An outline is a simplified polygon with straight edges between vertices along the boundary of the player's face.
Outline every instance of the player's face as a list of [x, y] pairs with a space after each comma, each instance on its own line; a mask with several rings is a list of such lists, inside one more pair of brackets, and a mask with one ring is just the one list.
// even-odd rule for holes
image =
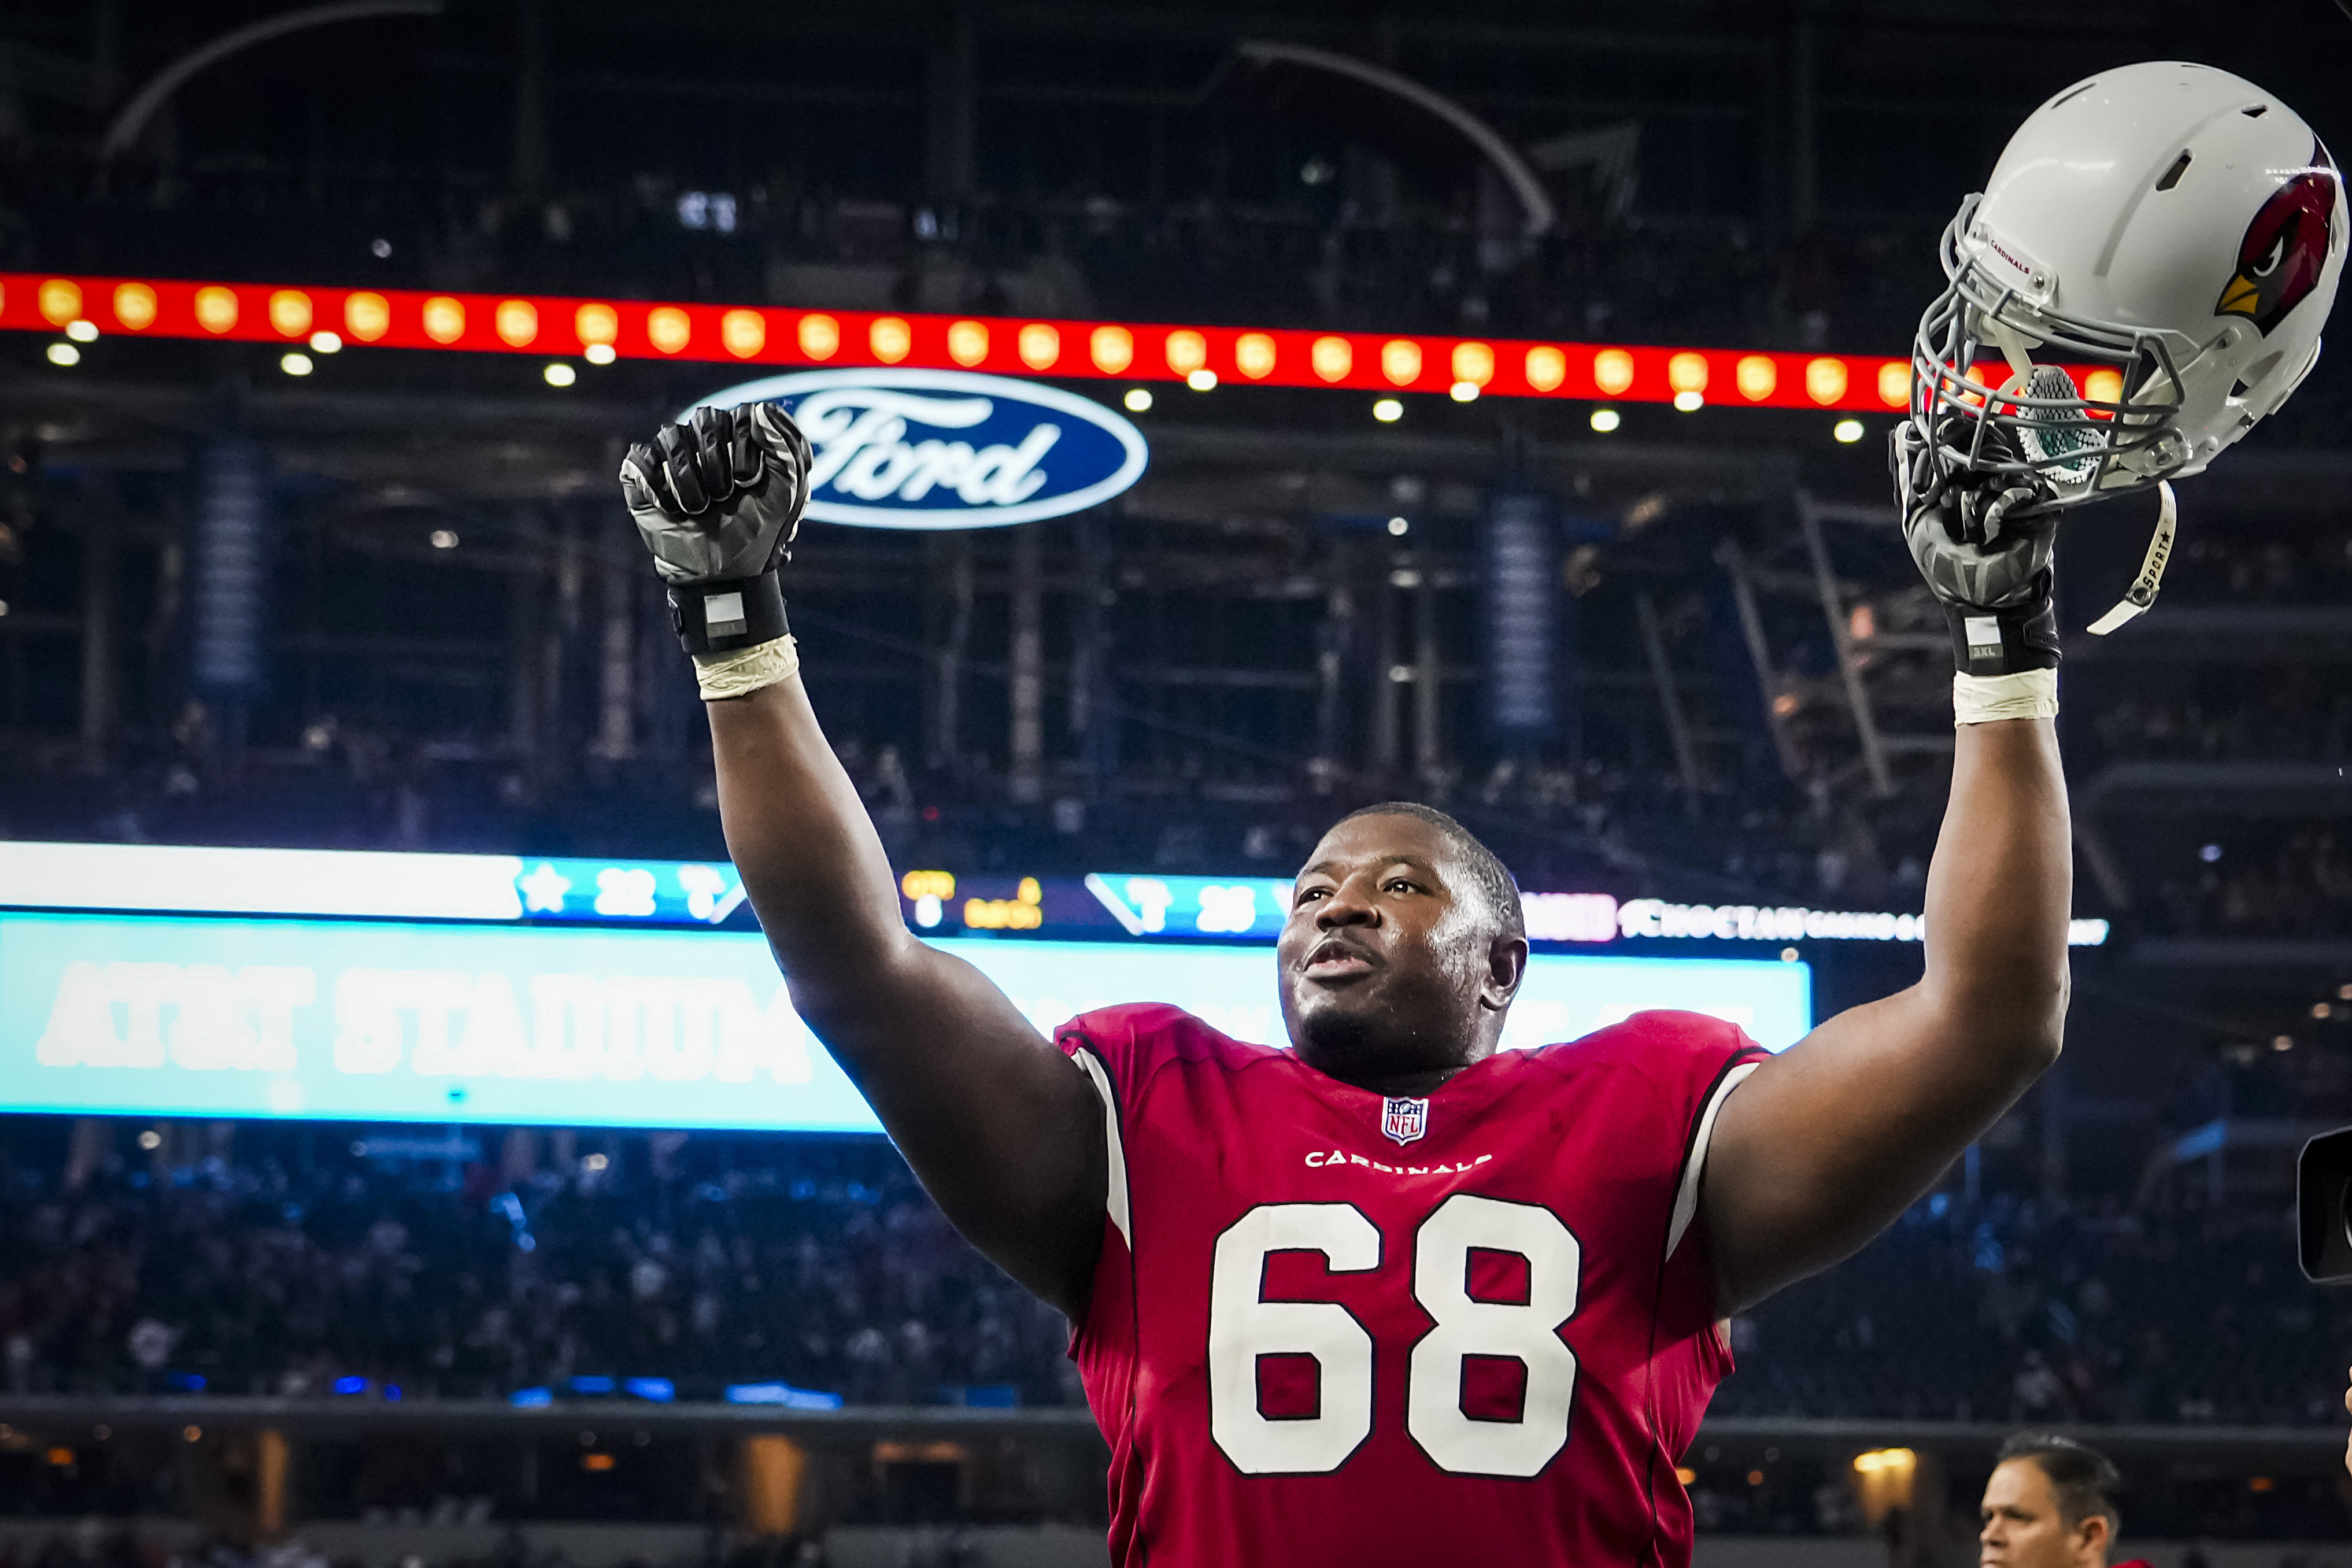
[[1980, 1507], [1980, 1564], [1995, 1568], [2104, 1568], [2106, 1521], [2094, 1514], [2071, 1530], [2064, 1524], [2047, 1475], [2039, 1463], [2026, 1458], [2001, 1462], [1990, 1479]]
[[1418, 1091], [1487, 1053], [1516, 982], [1525, 948], [1498, 941], [1492, 915], [1442, 832], [1415, 817], [1378, 816], [1351, 819], [1327, 835], [1295, 883], [1294, 903], [1278, 947], [1285, 1020], [1292, 1042], [1309, 1064], [1352, 1083], [1395, 1091]]

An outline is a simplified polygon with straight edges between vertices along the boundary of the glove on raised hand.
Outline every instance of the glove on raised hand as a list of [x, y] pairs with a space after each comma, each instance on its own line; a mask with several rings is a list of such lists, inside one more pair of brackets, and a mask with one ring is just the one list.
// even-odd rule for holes
[[733, 408], [698, 407], [686, 423], [664, 426], [651, 441], [631, 446], [619, 471], [625, 500], [667, 585], [674, 627], [688, 653], [727, 653], [788, 635], [781, 581], [807, 499], [811, 455], [805, 437], [781, 407], [765, 403]]
[[[1995, 676], [2057, 667], [2061, 653], [2055, 618], [2053, 549], [2057, 516], [2041, 482], [2032, 475], [1987, 472], [1946, 476], [1908, 423], [1896, 427], [1890, 450], [1908, 549], [1951, 626], [1956, 669], [1966, 675]], [[1988, 462], [2016, 463], [2022, 460], [2011, 432], [1997, 425], [1984, 432], [1980, 450]], [[1968, 439], [1948, 421], [1946, 440]]]

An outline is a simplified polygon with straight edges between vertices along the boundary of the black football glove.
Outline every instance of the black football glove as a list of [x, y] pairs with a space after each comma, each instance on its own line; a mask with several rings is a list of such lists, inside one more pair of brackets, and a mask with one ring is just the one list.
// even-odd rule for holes
[[687, 423], [662, 427], [652, 442], [632, 445], [619, 472], [625, 502], [667, 588], [673, 625], [688, 654], [727, 652], [778, 638], [788, 633], [781, 581], [806, 501], [812, 458], [807, 440], [780, 405], [763, 403], [735, 408], [697, 407]]
[[[1907, 546], [1951, 628], [1956, 668], [1984, 677], [2058, 666], [2061, 653], [2055, 618], [2053, 549], [2057, 519], [2046, 485], [2036, 474], [1971, 471], [1946, 474], [1907, 421], [1895, 430], [1890, 450]], [[2012, 434], [1998, 424], [1984, 431], [1979, 453], [1990, 463], [2019, 463], [2023, 460]], [[1972, 436], [1954, 416], [1939, 432], [1939, 438], [1956, 445]]]

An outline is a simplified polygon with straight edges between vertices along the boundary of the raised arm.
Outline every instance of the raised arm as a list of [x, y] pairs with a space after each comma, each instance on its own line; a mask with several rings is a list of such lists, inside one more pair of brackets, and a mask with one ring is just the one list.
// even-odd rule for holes
[[842, 1064], [944, 1213], [975, 1245], [1030, 1289], [1072, 1315], [1081, 1310], [1101, 1244], [1108, 1161], [1103, 1108], [1088, 1080], [976, 969], [915, 939], [902, 921], [893, 874], [877, 833], [822, 731], [798, 674], [777, 584], [799, 514], [807, 450], [779, 410], [766, 405], [740, 411], [698, 410], [694, 425], [666, 429], [654, 446], [635, 447], [623, 478], [633, 512], [669, 581], [684, 638], [694, 647], [712, 731], [722, 822], [729, 847], [802, 1016]]
[[2069, 991], [2067, 941], [2072, 887], [2071, 829], [2054, 729], [2058, 651], [2050, 560], [2054, 520], [2004, 522], [2001, 481], [1920, 497], [1905, 486], [1906, 538], [1953, 632], [1957, 731], [1951, 791], [1927, 886], [1924, 975], [1913, 987], [1837, 1016], [1757, 1071], [1725, 1100], [1706, 1156], [1701, 1198], [1723, 1311], [1737, 1311], [1855, 1251], [1904, 1210], [2057, 1058]]
[[2053, 723], [2046, 719], [1963, 725], [1957, 735], [1952, 792], [1927, 882], [1925, 974], [1913, 987], [1832, 1017], [1796, 1047], [1761, 1067], [1725, 1101], [1707, 1152], [1702, 1193], [1723, 1311], [1735, 1311], [1853, 1252], [1898, 1215], [2056, 1059], [2068, 992], [2066, 938], [2071, 885], [2070, 829]]

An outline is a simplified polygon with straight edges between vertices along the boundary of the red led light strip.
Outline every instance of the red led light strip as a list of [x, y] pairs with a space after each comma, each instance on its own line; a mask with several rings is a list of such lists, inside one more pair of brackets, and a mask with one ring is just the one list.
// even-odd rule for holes
[[1883, 357], [932, 314], [816, 310], [516, 295], [335, 289], [0, 272], [0, 330], [58, 331], [86, 321], [102, 334], [269, 342], [297, 350], [320, 331], [352, 345], [574, 357], [610, 351], [612, 357], [794, 367], [898, 365], [1091, 380], [1167, 383], [1205, 370], [1221, 383], [1444, 395], [1465, 386], [1492, 395], [1660, 404], [1695, 394], [1709, 405], [1888, 413], [1908, 406], [1909, 361]]

